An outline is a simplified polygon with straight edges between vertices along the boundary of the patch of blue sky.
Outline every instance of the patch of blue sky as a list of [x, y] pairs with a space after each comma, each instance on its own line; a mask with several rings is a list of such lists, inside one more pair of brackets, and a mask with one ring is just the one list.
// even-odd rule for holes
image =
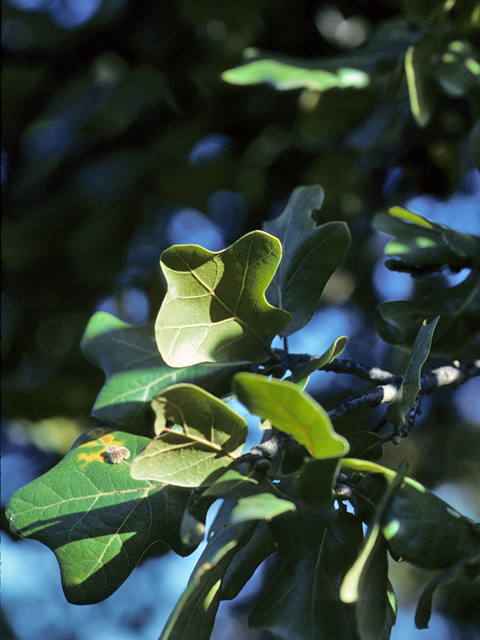
[[207, 211], [209, 218], [221, 228], [224, 234], [225, 238], [233, 239], [239, 236], [243, 228], [248, 211], [248, 206], [245, 197], [241, 194], [233, 191], [225, 190], [218, 190], [211, 195], [208, 199], [207, 206]]
[[10, 5], [18, 9], [26, 11], [42, 12], [48, 12], [53, 23], [62, 28], [67, 30], [76, 28], [82, 26], [94, 17], [101, 7], [103, 0], [7, 0]]
[[135, 326], [140, 326], [144, 324], [148, 321], [150, 309], [150, 303], [147, 295], [141, 288], [135, 287], [123, 289], [120, 293], [100, 299], [96, 306], [95, 311], [99, 311], [108, 313], [124, 321]]
[[225, 243], [223, 235], [220, 228], [205, 215], [197, 210], [186, 206], [178, 206], [176, 211], [172, 213], [167, 226], [167, 236], [170, 244], [194, 244], [199, 245], [211, 251], [219, 251], [225, 249]]
[[408, 274], [391, 271], [385, 267], [385, 259], [383, 256], [375, 265], [372, 275], [374, 288], [380, 302], [395, 300], [406, 300], [410, 298], [414, 288], [412, 277]]
[[230, 138], [227, 136], [222, 134], [214, 133], [203, 137], [195, 143], [188, 157], [188, 163], [193, 166], [214, 162], [220, 159], [224, 154], [230, 143]]
[[468, 174], [464, 185], [449, 198], [443, 201], [432, 195], [420, 195], [409, 198], [405, 203], [406, 207], [438, 223], [448, 226], [457, 231], [480, 235], [480, 172], [476, 169], [472, 169]]
[[464, 420], [467, 421], [480, 428], [480, 378], [473, 378], [457, 389], [453, 397], [457, 410]]

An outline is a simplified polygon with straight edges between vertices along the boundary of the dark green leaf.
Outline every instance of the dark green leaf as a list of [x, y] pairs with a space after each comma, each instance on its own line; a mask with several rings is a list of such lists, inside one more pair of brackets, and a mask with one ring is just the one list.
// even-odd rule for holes
[[[219, 399], [194, 385], [185, 384], [172, 386], [166, 389], [151, 403], [156, 414], [155, 429], [157, 435], [132, 462], [131, 469], [132, 478], [147, 479], [185, 487], [195, 487], [211, 484], [231, 462], [239, 456], [246, 441], [247, 427], [245, 420]], [[174, 427], [167, 427], [169, 420], [174, 423]]]
[[283, 334], [289, 335], [304, 327], [312, 318], [319, 305], [321, 296], [328, 281], [344, 259], [350, 244], [350, 235], [347, 225], [343, 222], [331, 222], [317, 226], [312, 217], [313, 211], [321, 208], [324, 196], [321, 186], [298, 187], [293, 192], [283, 213], [275, 219], [264, 223], [263, 229], [279, 239], [283, 248], [282, 261], [266, 293], [268, 300], [275, 306], [289, 312], [292, 316], [292, 320]]
[[264, 483], [260, 483], [259, 480], [252, 475], [245, 475], [240, 473], [234, 469], [229, 469], [216, 481], [202, 493], [202, 497], [210, 497], [221, 498], [229, 500], [234, 500], [265, 492], [265, 488]]
[[347, 439], [350, 445], [349, 456], [353, 458], [360, 458], [373, 461], [380, 460], [383, 455], [384, 448], [382, 442], [382, 438], [378, 434], [371, 432], [355, 432], [357, 433], [348, 434]]
[[428, 584], [423, 590], [418, 603], [415, 618], [415, 623], [418, 629], [423, 629], [428, 628], [428, 624], [431, 615], [433, 594], [437, 586], [453, 581], [465, 573], [465, 569], [469, 569], [469, 576], [473, 579], [480, 575], [480, 545], [475, 551], [460, 560], [439, 574], [432, 580]]
[[260, 564], [274, 552], [276, 547], [274, 537], [271, 529], [265, 521], [259, 521], [251, 538], [245, 546], [239, 550], [231, 562], [227, 570], [222, 587], [222, 600], [230, 600], [236, 597], [250, 579]]
[[264, 376], [240, 373], [234, 377], [234, 386], [238, 399], [253, 413], [271, 421], [274, 426], [291, 435], [301, 444], [305, 446], [312, 456], [319, 458], [335, 458], [344, 455], [348, 452], [348, 442], [334, 431], [332, 424], [325, 410], [309, 395], [300, 391], [294, 383], [272, 379], [268, 379]]
[[172, 384], [182, 382], [194, 382], [211, 393], [222, 395], [230, 391], [231, 376], [243, 368], [242, 365], [226, 363], [207, 363], [190, 367], [176, 368], [168, 367], [161, 358], [155, 342], [153, 325], [135, 327], [107, 313], [97, 312], [92, 316], [84, 334], [81, 345], [84, 355], [105, 372], [105, 383], [96, 400], [91, 415], [113, 426], [133, 430], [138, 422], [142, 420], [150, 405], [150, 401], [163, 389]]
[[271, 353], [270, 344], [274, 336], [283, 332], [291, 318], [290, 314], [269, 305], [265, 298], [265, 292], [281, 259], [281, 245], [278, 239], [257, 230], [240, 238], [235, 244], [220, 252], [211, 252], [196, 245], [177, 245], [166, 250], [161, 256], [161, 266], [169, 287], [156, 321], [156, 337], [159, 350], [166, 363], [172, 366], [181, 367], [198, 363], [239, 360], [258, 362], [266, 360]]
[[395, 236], [395, 240], [391, 241], [385, 248], [386, 255], [398, 255], [405, 263], [413, 265], [437, 265], [449, 264], [450, 266], [463, 267], [479, 264], [480, 246], [480, 238], [476, 236], [459, 232], [437, 223], [401, 207], [394, 207], [388, 210], [388, 214], [379, 214], [375, 217], [374, 226], [377, 230]]
[[[182, 544], [180, 537], [180, 524], [189, 499], [190, 492], [144, 481], [137, 481], [130, 477], [130, 459], [147, 444], [149, 439], [97, 426], [78, 438], [65, 458], [53, 469], [15, 493], [9, 501], [7, 513], [11, 529], [19, 535], [39, 540], [54, 551], [61, 569], [63, 590], [68, 601], [75, 604], [92, 604], [107, 598], [125, 581], [150, 545], [157, 541], [163, 541], [181, 556], [194, 550]], [[105, 449], [112, 445], [128, 448], [131, 456], [117, 464], [111, 464]]]
[[430, 295], [419, 300], [386, 302], [378, 305], [382, 318], [377, 325], [377, 329], [382, 339], [395, 344], [399, 344], [405, 347], [412, 347], [416, 337], [419, 325], [425, 320], [429, 322], [440, 316], [432, 343], [432, 352], [437, 353], [454, 355], [476, 336], [480, 333], [480, 275], [473, 271], [463, 282], [442, 292]]
[[394, 400], [387, 406], [386, 416], [387, 420], [396, 426], [400, 424], [405, 426], [409, 423], [407, 417], [409, 412], [414, 406], [417, 395], [421, 388], [421, 384], [420, 377], [422, 368], [429, 354], [434, 331], [439, 318], [437, 317], [428, 325], [424, 320], [415, 340], [410, 356], [407, 363], [406, 369], [402, 383]]
[[363, 538], [361, 523], [353, 516], [346, 513], [344, 519], [338, 518], [336, 523], [324, 531], [319, 544], [313, 549], [298, 563], [288, 563], [278, 558], [266, 585], [260, 593], [249, 619], [250, 626], [257, 628], [266, 628], [283, 640], [353, 640], [356, 636], [347, 606], [339, 599], [339, 588], [344, 573], [354, 560], [357, 548]]
[[380, 536], [376, 541], [372, 551], [369, 555], [360, 579], [359, 588], [359, 596], [355, 608], [358, 630], [361, 640], [382, 640], [390, 637], [391, 629], [395, 622], [395, 613], [390, 602], [390, 598], [393, 593], [388, 580], [388, 571], [387, 548], [384, 538]]
[[292, 369], [292, 381], [298, 383], [308, 378], [313, 373], [333, 361], [336, 357], [342, 353], [346, 345], [347, 339], [346, 335], [336, 339], [323, 355], [319, 356], [314, 356], [307, 362], [301, 362], [294, 365]]
[[315, 459], [305, 462], [299, 473], [294, 485], [296, 496], [301, 500], [312, 507], [323, 510], [328, 510], [333, 508], [333, 490], [340, 463], [335, 459], [328, 459], [324, 460]]
[[473, 126], [471, 130], [469, 140], [469, 144], [470, 154], [473, 162], [476, 168], [480, 171], [480, 118]]

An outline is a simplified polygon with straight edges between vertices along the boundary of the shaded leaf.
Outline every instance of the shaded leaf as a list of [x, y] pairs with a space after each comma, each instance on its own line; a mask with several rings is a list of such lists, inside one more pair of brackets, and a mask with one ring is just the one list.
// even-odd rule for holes
[[298, 498], [307, 504], [317, 509], [328, 510], [333, 508], [333, 494], [335, 481], [337, 476], [340, 463], [337, 459], [313, 459], [305, 462], [296, 479], [294, 485], [295, 493]]
[[211, 252], [196, 245], [176, 245], [163, 252], [160, 265], [167, 281], [168, 289], [156, 321], [156, 337], [159, 350], [167, 365], [179, 367], [200, 363], [238, 360], [258, 362], [266, 360], [271, 353], [270, 344], [274, 336], [282, 332], [292, 317], [288, 313], [273, 307], [265, 300], [265, 292], [281, 259], [281, 245], [277, 239], [261, 231], [254, 231], [240, 238], [237, 242], [221, 252]]
[[360, 458], [373, 461], [376, 461], [382, 458], [384, 449], [383, 444], [383, 439], [377, 433], [371, 432], [355, 432], [346, 436], [350, 446], [349, 456], [353, 458]]
[[386, 419], [396, 426], [400, 424], [407, 426], [408, 422], [407, 416], [409, 412], [414, 406], [417, 395], [421, 388], [421, 383], [420, 379], [422, 367], [429, 355], [433, 334], [439, 318], [437, 316], [429, 325], [424, 321], [418, 333], [408, 360], [403, 380], [399, 389], [397, 395], [387, 408], [386, 413]]
[[[131, 473], [133, 478], [154, 480], [185, 487], [196, 487], [212, 483], [229, 464], [240, 455], [247, 436], [247, 426], [245, 420], [219, 399], [194, 385], [185, 384], [171, 386], [163, 391], [151, 404], [156, 414], [155, 429], [157, 435], [132, 462]], [[172, 421], [175, 425], [169, 428], [167, 421]]]
[[256, 570], [264, 560], [274, 553], [276, 547], [274, 538], [271, 528], [263, 520], [259, 521], [251, 538], [245, 546], [239, 550], [232, 560], [227, 570], [222, 587], [222, 600], [230, 600], [236, 597], [253, 575]]
[[352, 514], [345, 514], [344, 518], [338, 518], [336, 523], [324, 531], [319, 544], [313, 549], [298, 563], [289, 563], [277, 558], [274, 569], [257, 598], [256, 604], [249, 618], [249, 623], [251, 627], [268, 629], [277, 637], [286, 640], [350, 640], [357, 638], [347, 606], [339, 599], [339, 588], [344, 573], [354, 560], [357, 548], [363, 538], [361, 524]]
[[358, 630], [361, 640], [382, 640], [390, 638], [391, 629], [395, 622], [395, 612], [392, 608], [390, 598], [394, 594], [388, 579], [387, 547], [384, 539], [381, 535], [376, 541], [372, 551], [369, 555], [360, 579], [359, 588], [359, 596], [355, 608]]
[[471, 157], [474, 165], [480, 172], [480, 118], [473, 126], [470, 133], [469, 140], [469, 148]]
[[320, 356], [314, 356], [307, 362], [299, 362], [292, 367], [292, 381], [298, 383], [306, 379], [313, 373], [331, 362], [339, 355], [343, 352], [347, 342], [347, 336], [343, 336], [336, 339], [328, 349]]
[[[354, 563], [345, 576], [340, 589], [340, 596], [343, 602], [350, 603], [354, 603], [358, 601], [360, 596], [360, 589], [365, 579], [365, 575], [369, 573], [368, 568], [371, 561], [370, 557], [376, 546], [380, 534], [382, 519], [389, 505], [391, 499], [399, 489], [407, 473], [408, 465], [405, 460], [400, 466], [396, 473], [381, 477], [384, 485], [384, 491], [378, 501], [377, 506], [369, 523], [367, 532], [359, 554]], [[359, 489], [363, 491], [363, 485]], [[385, 608], [382, 604], [382, 612]]]
[[[410, 478], [405, 478], [404, 483], [396, 493], [388, 499], [388, 504], [383, 513], [374, 515], [376, 521], [381, 517], [381, 530], [387, 542], [390, 553], [397, 560], [405, 560], [426, 569], [442, 569], [457, 562], [474, 551], [480, 543], [480, 531], [475, 523], [462, 515], [419, 483]], [[357, 493], [359, 497], [364, 496], [368, 504], [384, 505], [389, 487], [388, 477], [393, 473], [389, 470], [388, 474], [369, 474], [360, 481]]]
[[369, 77], [366, 73], [359, 69], [344, 67], [340, 67], [334, 72], [321, 69], [313, 69], [286, 63], [273, 59], [263, 59], [250, 61], [241, 66], [222, 72], [222, 79], [230, 84], [245, 85], [263, 83], [269, 83], [279, 90], [288, 90], [302, 88], [318, 91], [325, 91], [334, 87], [343, 88], [351, 87], [364, 88], [369, 84]]
[[469, 570], [469, 578], [474, 579], [480, 575], [480, 545], [475, 551], [460, 560], [436, 576], [428, 584], [423, 590], [418, 602], [415, 617], [415, 623], [417, 628], [422, 629], [428, 628], [428, 623], [430, 619], [432, 607], [432, 600], [435, 589], [440, 585], [451, 582], [464, 574], [466, 569]]
[[328, 281], [344, 259], [350, 244], [350, 235], [347, 225], [343, 222], [331, 222], [318, 226], [312, 217], [313, 211], [321, 208], [324, 196], [323, 190], [319, 185], [304, 187], [299, 187], [294, 190], [284, 210], [280, 216], [263, 224], [264, 230], [279, 239], [283, 248], [282, 260], [273, 279], [266, 292], [267, 298], [274, 306], [287, 310], [293, 317], [283, 334], [290, 335], [305, 326], [312, 318], [319, 305], [321, 296]]
[[169, 367], [163, 362], [156, 346], [153, 326], [148, 325], [135, 327], [107, 313], [97, 312], [91, 317], [84, 334], [81, 345], [82, 351], [86, 357], [105, 372], [106, 380], [93, 406], [92, 415], [113, 426], [132, 430], [138, 422], [142, 420], [150, 405], [150, 401], [163, 389], [172, 384], [180, 382], [194, 382], [208, 391], [220, 396], [230, 391], [231, 375], [245, 367], [232, 363], [207, 363], [190, 367], [175, 368]]
[[396, 237], [385, 248], [386, 255], [397, 255], [406, 263], [412, 265], [439, 265], [448, 264], [453, 267], [465, 267], [479, 264], [480, 246], [480, 238], [473, 235], [459, 232], [440, 224], [431, 221], [427, 218], [401, 207], [397, 206], [389, 209], [388, 214], [381, 213], [374, 217], [374, 227], [378, 230]]
[[253, 374], [241, 373], [234, 377], [234, 386], [238, 399], [253, 413], [271, 421], [275, 427], [293, 436], [298, 442], [306, 447], [310, 454], [317, 458], [335, 458], [344, 455], [348, 452], [348, 442], [334, 431], [331, 421], [324, 409], [309, 395], [301, 392], [295, 384], [290, 382], [277, 380], [270, 380], [263, 376]]
[[69, 602], [75, 604], [92, 604], [107, 598], [125, 581], [150, 545], [157, 541], [163, 541], [177, 553], [185, 555], [195, 548], [185, 548], [180, 539], [180, 524], [189, 499], [190, 492], [131, 478], [129, 459], [117, 464], [110, 463], [105, 449], [112, 445], [128, 448], [132, 457], [147, 443], [149, 439], [101, 427], [88, 430], [76, 440], [68, 454], [56, 467], [15, 493], [9, 501], [7, 513], [12, 531], [22, 536], [39, 540], [54, 551], [60, 566], [64, 593]]
[[480, 88], [480, 57], [478, 52], [472, 44], [465, 40], [455, 40], [448, 43], [447, 47], [440, 57], [439, 62], [435, 74], [443, 90], [448, 94], [454, 97], [463, 97], [471, 91]]
[[217, 480], [202, 493], [202, 497], [210, 497], [221, 498], [229, 500], [235, 500], [249, 496], [265, 492], [265, 488], [264, 483], [260, 483], [253, 473], [246, 475], [240, 473], [235, 469], [229, 469], [223, 473], [221, 477]]
[[471, 340], [480, 333], [480, 275], [473, 271], [463, 282], [442, 292], [426, 296], [419, 300], [386, 302], [379, 305], [380, 313], [382, 317], [377, 324], [377, 330], [381, 338], [388, 342], [401, 345], [405, 347], [412, 347], [416, 338], [418, 327], [424, 320], [431, 323], [436, 317], [440, 316], [432, 342], [432, 352], [454, 355]]

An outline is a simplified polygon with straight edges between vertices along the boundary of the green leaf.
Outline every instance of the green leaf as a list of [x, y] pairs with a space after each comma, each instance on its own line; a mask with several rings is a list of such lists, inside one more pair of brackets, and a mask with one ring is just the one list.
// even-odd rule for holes
[[373, 432], [355, 432], [346, 436], [350, 446], [349, 456], [353, 458], [360, 458], [373, 461], [376, 461], [382, 458], [384, 449], [382, 437]]
[[353, 640], [357, 637], [347, 608], [338, 596], [340, 584], [344, 573], [354, 560], [357, 547], [363, 538], [361, 524], [358, 519], [350, 514], [345, 514], [344, 518], [338, 518], [336, 523], [324, 531], [319, 544], [306, 555], [299, 563], [288, 563], [278, 558], [275, 565], [268, 577], [268, 581], [256, 599], [256, 604], [249, 618], [250, 627], [268, 629], [277, 637], [283, 640]]
[[279, 90], [287, 90], [305, 88], [316, 91], [325, 91], [334, 87], [343, 88], [353, 87], [358, 88], [363, 88], [369, 85], [369, 76], [362, 70], [353, 68], [341, 67], [334, 72], [320, 69], [313, 69], [286, 63], [273, 59], [253, 60], [241, 66], [223, 72], [221, 78], [231, 84], [242, 85], [257, 84], [267, 82]]
[[[365, 580], [365, 575], [368, 575], [369, 571], [370, 556], [375, 550], [380, 533], [382, 520], [392, 498], [399, 489], [404, 479], [407, 472], [408, 466], [405, 460], [400, 466], [397, 472], [393, 472], [381, 478], [385, 485], [385, 489], [380, 498], [376, 509], [369, 523], [368, 529], [360, 552], [354, 563], [348, 571], [342, 583], [340, 590], [340, 597], [344, 603], [353, 603], [359, 601], [360, 593], [360, 586]], [[363, 486], [360, 486], [360, 490], [363, 490]], [[382, 604], [383, 611], [385, 610]]]
[[261, 484], [257, 478], [252, 475], [245, 475], [239, 472], [235, 469], [229, 469], [224, 472], [220, 478], [216, 481], [202, 493], [202, 497], [212, 497], [230, 500], [235, 500], [265, 492], [265, 488], [264, 483]]
[[271, 493], [264, 493], [239, 499], [231, 514], [231, 520], [232, 524], [236, 524], [252, 520], [264, 520], [268, 522], [280, 515], [289, 511], [295, 511], [296, 508], [293, 502], [279, 498]]
[[480, 86], [480, 57], [478, 52], [472, 44], [465, 40], [455, 40], [450, 42], [445, 50], [440, 57], [435, 75], [443, 90], [449, 95], [455, 97], [462, 97], [466, 95], [471, 91], [477, 90]]
[[339, 471], [340, 462], [336, 459], [313, 459], [305, 462], [300, 471], [295, 481], [294, 486], [296, 496], [301, 500], [312, 507], [326, 511], [333, 508], [333, 494], [334, 484]]
[[410, 356], [408, 360], [403, 380], [399, 389], [397, 395], [387, 408], [386, 413], [386, 419], [391, 423], [396, 426], [400, 424], [407, 426], [408, 422], [408, 413], [414, 406], [417, 395], [421, 388], [421, 383], [420, 378], [423, 365], [428, 357], [430, 350], [434, 331], [439, 318], [438, 316], [428, 325], [424, 320], [415, 340]]
[[81, 347], [85, 356], [105, 372], [106, 380], [93, 406], [92, 415], [97, 418], [113, 426], [133, 430], [137, 424], [141, 422], [150, 406], [150, 401], [163, 389], [172, 384], [182, 382], [193, 382], [215, 395], [222, 395], [230, 390], [230, 382], [232, 374], [244, 368], [240, 365], [227, 363], [207, 363], [191, 367], [175, 368], [168, 367], [161, 358], [156, 345], [153, 326], [147, 325], [135, 327], [107, 313], [98, 312], [93, 315], [88, 324], [82, 340]]
[[270, 282], [281, 259], [281, 245], [278, 239], [258, 230], [241, 237], [237, 242], [221, 252], [211, 252], [196, 245], [177, 245], [166, 250], [161, 256], [161, 267], [167, 281], [168, 289], [156, 321], [156, 335], [158, 348], [166, 363], [177, 368], [198, 363], [239, 360], [257, 362], [265, 361], [272, 354], [270, 344], [275, 335], [283, 332], [291, 317], [289, 313], [272, 307], [265, 299], [265, 291]]
[[298, 383], [308, 378], [313, 373], [331, 362], [339, 355], [343, 352], [347, 342], [347, 336], [343, 336], [336, 339], [328, 349], [320, 356], [314, 356], [308, 361], [295, 364], [292, 369], [292, 380], [294, 383]]
[[[394, 472], [369, 462], [371, 470], [374, 466], [381, 471], [372, 471], [360, 481], [356, 492], [359, 497], [363, 496], [369, 509], [372, 504], [383, 505], [388, 503], [382, 514], [378, 505], [374, 518], [376, 523], [380, 520], [382, 534], [387, 541], [389, 551], [396, 560], [405, 560], [426, 569], [443, 569], [459, 561], [474, 551], [480, 543], [480, 531], [477, 524], [462, 515], [419, 483], [410, 478], [405, 478], [404, 483], [393, 495], [391, 491], [391, 479]], [[345, 460], [345, 467], [354, 470], [350, 460]]]
[[349, 448], [348, 443], [344, 438], [336, 433], [326, 412], [310, 395], [301, 392], [295, 384], [288, 381], [270, 380], [263, 376], [245, 373], [235, 375], [234, 386], [238, 399], [253, 413], [271, 421], [274, 426], [291, 435], [301, 444], [305, 446], [311, 455], [317, 458], [336, 458], [346, 454]]
[[476, 336], [480, 333], [480, 274], [472, 272], [463, 282], [444, 291], [417, 300], [385, 302], [378, 305], [381, 317], [377, 324], [377, 330], [381, 338], [388, 342], [401, 345], [405, 347], [412, 347], [416, 338], [418, 326], [425, 320], [429, 322], [440, 316], [432, 342], [432, 352], [454, 356], [461, 349]]
[[469, 578], [474, 579], [480, 575], [480, 545], [475, 551], [460, 560], [433, 578], [423, 590], [418, 602], [415, 617], [415, 624], [418, 629], [423, 629], [428, 628], [428, 623], [430, 619], [432, 607], [432, 600], [435, 589], [440, 585], [451, 582], [468, 572]]
[[405, 55], [405, 69], [410, 100], [410, 105], [412, 113], [417, 123], [420, 127], [424, 127], [430, 122], [435, 106], [438, 91], [438, 87], [434, 80], [432, 72], [435, 58], [437, 51], [437, 45], [435, 39], [429, 34], [413, 45], [409, 47]]
[[[68, 602], [75, 604], [93, 604], [107, 598], [125, 581], [150, 545], [157, 541], [163, 541], [177, 553], [185, 555], [194, 549], [186, 549], [180, 538], [180, 524], [189, 499], [190, 492], [130, 478], [130, 461], [149, 439], [102, 427], [88, 430], [76, 440], [68, 454], [56, 467], [15, 493], [10, 500], [7, 509], [11, 530], [21, 536], [41, 541], [54, 552], [60, 565], [63, 589]], [[111, 445], [128, 448], [130, 457], [117, 464], [110, 463], [106, 450]]]
[[350, 244], [350, 235], [347, 225], [343, 222], [331, 222], [318, 226], [312, 217], [313, 211], [321, 208], [324, 196], [323, 189], [319, 185], [295, 188], [286, 207], [280, 216], [263, 224], [264, 230], [279, 239], [283, 248], [283, 256], [279, 267], [266, 293], [268, 300], [275, 306], [289, 312], [292, 316], [292, 320], [283, 335], [290, 335], [305, 326], [312, 318], [319, 305], [321, 296], [328, 281], [344, 259]]
[[252, 536], [246, 545], [238, 551], [232, 560], [227, 570], [222, 587], [222, 600], [230, 600], [236, 597], [253, 575], [260, 564], [274, 552], [276, 547], [274, 537], [271, 529], [266, 522], [261, 520], [258, 523]]
[[[132, 462], [131, 473], [133, 478], [144, 479], [186, 487], [205, 486], [212, 483], [231, 462], [239, 456], [246, 441], [247, 431], [246, 421], [223, 402], [214, 396], [193, 385], [185, 384], [171, 386], [163, 391], [151, 404], [156, 414], [155, 429], [157, 435]], [[169, 419], [176, 425], [172, 427], [167, 426]]]
[[378, 230], [397, 237], [384, 248], [386, 255], [397, 255], [406, 263], [412, 265], [440, 265], [447, 264], [453, 267], [471, 267], [480, 263], [480, 238], [476, 236], [459, 232], [437, 223], [431, 221], [427, 218], [398, 206], [389, 209], [388, 214], [381, 213], [374, 218], [374, 227]]
[[392, 607], [390, 598], [395, 595], [388, 580], [388, 571], [387, 548], [384, 538], [380, 536], [376, 541], [373, 548], [366, 561], [359, 583], [359, 596], [355, 608], [358, 630], [361, 640], [382, 640], [390, 637], [391, 629], [395, 622], [395, 612]]

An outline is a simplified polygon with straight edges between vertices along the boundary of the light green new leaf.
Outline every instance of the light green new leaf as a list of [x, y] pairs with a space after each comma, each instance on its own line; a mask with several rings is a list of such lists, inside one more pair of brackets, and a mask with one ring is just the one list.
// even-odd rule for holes
[[395, 255], [399, 257], [405, 262], [412, 265], [448, 264], [453, 267], [469, 267], [480, 264], [480, 238], [473, 235], [459, 232], [440, 224], [431, 221], [427, 218], [401, 207], [396, 206], [388, 210], [388, 214], [381, 213], [374, 218], [374, 227], [378, 230], [396, 237], [385, 247], [385, 253], [390, 256]]
[[[186, 487], [194, 487], [211, 484], [231, 462], [239, 456], [246, 440], [247, 432], [247, 422], [223, 402], [214, 396], [193, 385], [185, 384], [171, 386], [163, 391], [151, 404], [156, 414], [155, 429], [157, 435], [133, 461], [131, 467], [132, 478], [145, 479]], [[172, 428], [167, 426], [169, 420], [175, 424]]]
[[325, 529], [319, 543], [298, 562], [288, 562], [278, 559], [268, 575], [268, 581], [256, 597], [256, 604], [249, 618], [250, 627], [269, 629], [274, 635], [282, 640], [353, 640], [358, 637], [353, 627], [350, 612], [338, 596], [340, 584], [344, 573], [354, 560], [356, 551], [363, 537], [361, 523], [351, 514], [347, 513], [329, 528]]
[[334, 87], [343, 88], [353, 87], [358, 88], [365, 88], [369, 83], [369, 77], [363, 70], [345, 67], [340, 67], [334, 72], [321, 69], [313, 69], [298, 65], [289, 64], [273, 59], [262, 59], [248, 62], [241, 66], [222, 72], [222, 79], [231, 84], [242, 85], [257, 84], [267, 82], [279, 90], [289, 90], [301, 88], [305, 88], [316, 91], [325, 91]]
[[176, 245], [163, 252], [161, 259], [161, 267], [168, 283], [168, 290], [156, 320], [156, 335], [158, 347], [163, 358], [170, 366], [179, 367], [205, 362], [244, 360], [259, 362], [266, 360], [271, 354], [270, 345], [273, 338], [284, 330], [291, 318], [289, 313], [272, 307], [265, 299], [265, 291], [270, 282], [281, 259], [281, 245], [278, 239], [260, 231], [254, 231], [244, 236], [224, 251], [212, 252], [196, 245]]
[[381, 338], [388, 342], [401, 345], [405, 347], [412, 347], [416, 338], [418, 327], [424, 320], [431, 321], [440, 316], [432, 342], [432, 352], [455, 356], [467, 343], [480, 333], [480, 275], [474, 270], [463, 282], [446, 290], [415, 300], [386, 302], [379, 305], [381, 317], [377, 324], [377, 330]]
[[156, 345], [153, 326], [147, 325], [135, 327], [107, 313], [97, 312], [91, 317], [84, 334], [81, 344], [82, 351], [87, 358], [105, 372], [106, 380], [93, 406], [92, 415], [112, 426], [133, 430], [145, 415], [153, 398], [163, 389], [170, 385], [181, 382], [193, 382], [215, 395], [222, 395], [230, 390], [231, 375], [245, 367], [236, 363], [207, 363], [191, 367], [173, 368], [166, 365], [161, 358]]
[[456, 97], [462, 97], [466, 95], [471, 91], [480, 89], [480, 55], [474, 46], [466, 40], [455, 40], [450, 42], [445, 50], [439, 58], [439, 63], [436, 69], [436, 76], [444, 91], [451, 96]]
[[234, 376], [234, 386], [238, 399], [248, 408], [250, 412], [270, 421], [277, 428], [291, 435], [301, 444], [305, 446], [312, 456], [319, 458], [333, 458], [345, 455], [349, 449], [348, 441], [334, 431], [331, 421], [324, 409], [309, 395], [300, 391], [294, 383], [267, 378], [256, 374], [241, 373]]
[[292, 368], [292, 381], [298, 383], [306, 379], [313, 373], [331, 362], [339, 355], [343, 352], [347, 342], [347, 336], [343, 336], [336, 339], [328, 349], [320, 356], [314, 356], [308, 361], [295, 364]]
[[408, 422], [407, 416], [409, 412], [414, 406], [417, 395], [421, 388], [420, 376], [423, 365], [428, 357], [430, 351], [433, 335], [439, 318], [438, 316], [429, 324], [424, 320], [415, 340], [410, 356], [408, 360], [403, 380], [399, 389], [397, 395], [387, 408], [386, 415], [386, 419], [392, 424], [396, 426], [400, 424], [407, 426]]
[[[129, 474], [131, 458], [147, 443], [149, 439], [101, 427], [97, 427], [82, 434], [62, 461], [51, 470], [15, 493], [7, 505], [7, 515], [12, 531], [23, 537], [35, 539], [52, 549], [60, 565], [64, 593], [69, 602], [75, 604], [93, 604], [107, 598], [125, 581], [150, 545], [157, 541], [163, 541], [177, 553], [185, 555], [195, 548], [185, 548], [180, 538], [180, 524], [191, 492], [149, 482], [133, 480]], [[117, 464], [111, 463], [105, 449], [112, 445], [128, 448], [130, 456]]]
[[304, 187], [299, 187], [294, 190], [284, 210], [280, 216], [263, 224], [263, 229], [279, 239], [283, 248], [282, 260], [272, 281], [266, 292], [267, 299], [275, 306], [289, 312], [292, 316], [292, 320], [283, 335], [290, 335], [305, 326], [312, 318], [319, 305], [321, 296], [328, 281], [343, 260], [350, 244], [350, 235], [347, 225], [343, 222], [331, 222], [318, 226], [312, 217], [313, 211], [321, 208], [324, 195], [323, 190], [319, 185]]

